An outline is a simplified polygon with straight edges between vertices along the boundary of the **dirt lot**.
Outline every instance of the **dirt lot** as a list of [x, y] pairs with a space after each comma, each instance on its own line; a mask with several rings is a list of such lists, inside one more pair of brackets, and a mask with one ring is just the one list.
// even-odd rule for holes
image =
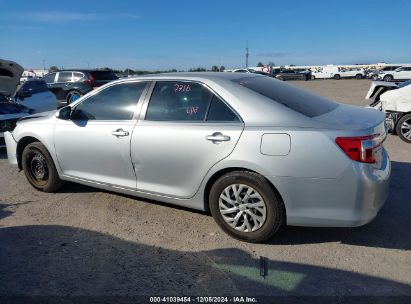
[[[211, 216], [202, 213], [71, 184], [58, 193], [48, 194], [37, 192], [26, 182], [24, 174], [8, 166], [4, 149], [0, 154], [0, 295], [241, 295], [270, 295], [381, 296], [411, 295], [411, 147], [395, 136], [389, 136], [386, 145], [393, 162], [392, 184], [389, 200], [373, 222], [363, 227], [348, 229], [286, 227], [270, 244], [256, 245], [239, 242], [227, 236], [218, 229]], [[364, 97], [370, 85], [369, 80], [316, 80], [304, 82], [295, 81], [290, 83], [341, 102], [359, 105], [365, 105]], [[268, 271], [266, 278], [260, 277], [259, 256], [267, 257]]]

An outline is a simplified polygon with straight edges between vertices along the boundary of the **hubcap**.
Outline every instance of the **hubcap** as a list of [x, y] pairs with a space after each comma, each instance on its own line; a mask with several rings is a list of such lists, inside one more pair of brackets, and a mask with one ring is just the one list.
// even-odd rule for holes
[[219, 210], [225, 222], [233, 228], [242, 232], [252, 232], [260, 229], [266, 220], [267, 209], [266, 204], [261, 195], [252, 187], [242, 184], [234, 184], [225, 188], [220, 195], [219, 200]]
[[47, 180], [48, 176], [48, 168], [46, 160], [42, 154], [37, 152], [35, 154], [34, 152], [30, 160], [30, 172], [33, 178], [38, 181], [42, 181]]
[[409, 140], [411, 140], [411, 119], [407, 119], [409, 120], [404, 121], [401, 126], [401, 132], [403, 136]]

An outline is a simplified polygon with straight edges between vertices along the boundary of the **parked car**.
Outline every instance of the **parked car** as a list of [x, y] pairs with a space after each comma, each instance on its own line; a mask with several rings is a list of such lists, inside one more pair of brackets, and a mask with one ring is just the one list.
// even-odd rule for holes
[[383, 80], [387, 82], [394, 81], [401, 81], [410, 80], [411, 78], [411, 66], [403, 66], [398, 68], [393, 71], [387, 71], [378, 75], [377, 79], [379, 80]]
[[68, 105], [85, 94], [102, 85], [119, 78], [110, 70], [61, 70], [63, 71], [53, 72], [48, 74], [43, 77], [49, 88], [56, 96], [57, 100], [67, 102]]
[[288, 69], [282, 69], [278, 70], [276, 68], [274, 71], [274, 77], [280, 80], [284, 80], [282, 81], [289, 80], [307, 80], [311, 79], [311, 75], [309, 75], [306, 73], [302, 73], [294, 70]]
[[360, 68], [361, 69], [352, 68], [354, 69], [346, 69], [338, 68], [338, 71], [334, 74], [333, 78], [337, 80], [341, 79], [342, 78], [352, 78], [361, 79], [365, 78], [365, 73], [364, 69]]
[[372, 101], [369, 107], [376, 109], [385, 113], [386, 117], [386, 124], [389, 132], [396, 134], [404, 141], [411, 144], [411, 80], [400, 84], [390, 83], [379, 81], [374, 81], [371, 86], [366, 96], [367, 99]]
[[382, 74], [393, 71], [400, 67], [401, 66], [387, 66], [380, 69], [370, 71], [367, 75], [367, 78], [374, 79], [374, 80], [378, 80], [380, 74]]
[[382, 144], [386, 137], [383, 112], [335, 103], [269, 77], [253, 74], [229, 73], [172, 73], [124, 79], [109, 83], [82, 97], [74, 103], [59, 110], [20, 120], [13, 132], [5, 132], [9, 162], [23, 170], [30, 184], [40, 191], [53, 192], [69, 181], [201, 210], [210, 210], [217, 224], [226, 232], [236, 238], [252, 242], [265, 241], [277, 232], [282, 225], [347, 227], [363, 225], [373, 219], [387, 198], [389, 186], [390, 161]]
[[56, 109], [56, 101], [55, 97], [48, 89], [46, 85], [43, 81], [33, 80], [28, 81], [23, 84], [17, 93], [15, 93], [17, 87], [24, 69], [21, 66], [14, 62], [0, 59], [0, 148], [5, 147], [4, 132], [14, 129], [16, 122], [23, 117], [38, 112]]

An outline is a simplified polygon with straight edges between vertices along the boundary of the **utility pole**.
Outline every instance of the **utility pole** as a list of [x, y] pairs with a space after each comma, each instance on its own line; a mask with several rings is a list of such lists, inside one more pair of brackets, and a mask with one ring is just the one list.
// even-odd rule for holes
[[248, 68], [248, 64], [249, 52], [248, 44], [248, 40], [247, 39], [246, 46], [246, 68]]
[[45, 59], [42, 59], [43, 69], [44, 72], [45, 70]]

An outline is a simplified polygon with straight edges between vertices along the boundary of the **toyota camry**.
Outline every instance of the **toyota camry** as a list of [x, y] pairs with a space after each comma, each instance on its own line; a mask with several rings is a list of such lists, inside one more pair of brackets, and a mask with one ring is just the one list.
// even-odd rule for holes
[[59, 110], [32, 115], [21, 119], [14, 130], [5, 134], [9, 162], [24, 171], [29, 183], [38, 190], [48, 192], [56, 191], [67, 181], [80, 183], [95, 187], [210, 212], [221, 229], [235, 238], [251, 242], [263, 242], [270, 238], [284, 225], [336, 227], [351, 227], [366, 224], [374, 218], [387, 198], [390, 173], [390, 160], [383, 146], [386, 135], [383, 113], [376, 110], [340, 104], [312, 94], [266, 76], [241, 73], [175, 73], [124, 79], [111, 82], [83, 96], [72, 104]]

